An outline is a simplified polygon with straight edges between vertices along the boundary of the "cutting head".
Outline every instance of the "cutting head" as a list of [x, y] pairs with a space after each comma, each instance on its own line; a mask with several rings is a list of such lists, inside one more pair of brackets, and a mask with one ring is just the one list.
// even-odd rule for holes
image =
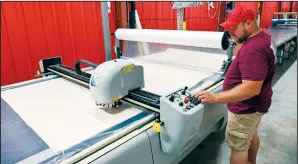
[[113, 60], [105, 62], [101, 64], [94, 70], [90, 79], [90, 84], [89, 82], [90, 87], [91, 95], [96, 104], [103, 106], [112, 106], [112, 104], [127, 95], [128, 95], [129, 91], [136, 89], [140, 89], [144, 87], [144, 75], [142, 66], [135, 65], [130, 61], [123, 59], [116, 59], [118, 60]]

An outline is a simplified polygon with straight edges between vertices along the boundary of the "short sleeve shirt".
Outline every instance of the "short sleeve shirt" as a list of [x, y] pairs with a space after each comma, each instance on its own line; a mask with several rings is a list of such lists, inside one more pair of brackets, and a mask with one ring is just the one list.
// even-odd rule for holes
[[271, 104], [271, 99], [273, 94], [272, 87], [272, 82], [275, 72], [276, 67], [275, 62], [275, 58], [273, 46], [272, 37], [264, 32], [262, 31], [256, 35], [252, 37], [247, 39], [242, 45], [235, 58], [227, 71], [223, 86], [223, 90], [229, 90], [233, 88], [242, 83], [242, 80], [257, 81], [264, 81], [259, 95], [253, 97], [243, 101], [239, 102], [228, 103], [228, 108], [231, 112], [240, 114], [249, 113], [253, 113], [257, 111], [263, 113], [267, 112]]

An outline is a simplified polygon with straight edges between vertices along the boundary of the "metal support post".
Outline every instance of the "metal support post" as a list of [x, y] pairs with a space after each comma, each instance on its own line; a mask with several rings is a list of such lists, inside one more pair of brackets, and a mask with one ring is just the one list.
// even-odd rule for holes
[[108, 6], [107, 2], [101, 2], [102, 19], [103, 30], [104, 38], [105, 53], [106, 61], [108, 61], [112, 59], [111, 57], [111, 53], [110, 36], [109, 22], [108, 11]]
[[[177, 9], [177, 30], [183, 30], [184, 14], [184, 8], [185, 8], [193, 6], [198, 6], [203, 4], [207, 2], [194, 1], [196, 2], [174, 2], [174, 6], [173, 4], [172, 9]], [[208, 2], [207, 1], [208, 5], [212, 4], [212, 2]]]
[[184, 8], [181, 8], [177, 9], [177, 30], [182, 30], [183, 29], [183, 25], [184, 13]]

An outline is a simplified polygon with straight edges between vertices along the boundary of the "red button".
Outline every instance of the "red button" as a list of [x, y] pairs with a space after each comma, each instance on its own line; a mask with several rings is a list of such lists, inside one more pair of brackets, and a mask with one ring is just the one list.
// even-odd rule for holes
[[185, 97], [184, 102], [184, 103], [188, 103], [189, 102], [189, 98]]

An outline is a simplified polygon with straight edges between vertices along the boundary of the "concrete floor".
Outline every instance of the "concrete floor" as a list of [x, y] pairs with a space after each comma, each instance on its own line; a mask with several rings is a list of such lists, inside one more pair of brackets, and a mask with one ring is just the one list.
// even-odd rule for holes
[[[269, 113], [263, 116], [259, 129], [259, 134], [261, 142], [257, 159], [257, 164], [297, 164], [297, 55], [292, 55], [289, 60], [284, 60], [283, 66], [278, 66], [274, 81], [273, 92], [274, 90], [273, 101]], [[229, 164], [230, 150], [226, 145], [224, 141], [225, 137], [224, 130], [221, 132], [212, 134], [205, 139], [200, 145], [183, 160], [180, 164]]]

